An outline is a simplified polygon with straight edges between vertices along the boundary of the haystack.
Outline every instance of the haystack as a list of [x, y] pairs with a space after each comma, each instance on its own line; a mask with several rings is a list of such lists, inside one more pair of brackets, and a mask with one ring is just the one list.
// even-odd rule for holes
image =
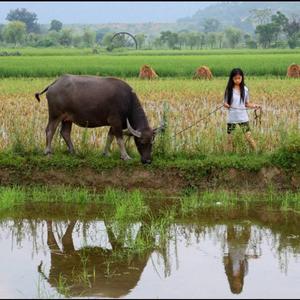
[[211, 70], [206, 66], [202, 66], [198, 68], [197, 69], [194, 75], [193, 79], [209, 79], [209, 80], [213, 78], [213, 76]]
[[287, 76], [293, 78], [299, 78], [300, 76], [300, 65], [294, 63], [290, 65], [287, 70]]
[[148, 65], [143, 65], [140, 69], [139, 78], [144, 79], [153, 79], [158, 77], [158, 76], [154, 70]]

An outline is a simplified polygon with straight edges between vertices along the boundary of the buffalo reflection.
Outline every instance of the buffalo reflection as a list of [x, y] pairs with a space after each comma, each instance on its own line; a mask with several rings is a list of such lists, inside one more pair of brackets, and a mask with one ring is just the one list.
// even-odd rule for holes
[[[140, 253], [129, 253], [124, 245], [125, 229], [122, 237], [116, 237], [110, 225], [104, 222], [111, 247], [111, 249], [88, 246], [75, 250], [72, 234], [76, 221], [70, 222], [61, 240], [62, 244], [62, 250], [60, 249], [52, 229], [52, 221], [47, 221], [47, 230], [48, 232], [47, 241], [51, 254], [51, 265], [48, 278], [42, 271], [42, 261], [38, 269], [41, 275], [49, 282], [51, 286], [58, 288], [59, 292], [66, 293], [71, 296], [93, 296], [112, 297], [117, 298], [128, 294], [137, 284], [150, 256], [155, 250], [160, 251], [155, 245], [155, 239], [151, 238], [150, 246]], [[145, 233], [145, 229], [142, 224], [136, 236], [135, 241], [139, 239], [145, 240], [150, 238]], [[59, 283], [63, 277], [65, 289], [60, 290], [59, 289]], [[86, 274], [89, 280], [83, 280], [83, 276], [79, 276]], [[162, 253], [163, 258], [165, 263], [166, 254]]]

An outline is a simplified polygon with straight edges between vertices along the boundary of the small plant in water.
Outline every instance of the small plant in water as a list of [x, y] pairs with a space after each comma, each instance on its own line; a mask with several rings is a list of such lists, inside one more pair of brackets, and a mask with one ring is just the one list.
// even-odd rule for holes
[[67, 280], [60, 272], [57, 284], [57, 288], [58, 292], [66, 297], [70, 297], [70, 288], [67, 284]]

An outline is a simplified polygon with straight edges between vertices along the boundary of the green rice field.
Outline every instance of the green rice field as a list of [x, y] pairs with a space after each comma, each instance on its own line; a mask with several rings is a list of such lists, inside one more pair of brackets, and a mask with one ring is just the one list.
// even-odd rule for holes
[[[242, 68], [247, 76], [277, 76], [286, 77], [287, 68], [291, 63], [300, 63], [300, 52], [297, 50], [293, 51], [285, 50], [235, 50], [231, 51], [225, 50], [218, 50], [210, 51], [206, 50], [198, 51], [193, 50], [189, 51], [185, 50], [181, 52], [179, 50], [171, 51], [155, 51], [155, 50], [131, 52], [117, 52], [109, 54], [102, 52], [93, 55], [91, 49], [47, 49], [42, 51], [39, 49], [26, 49], [17, 50], [23, 55], [17, 56], [0, 57], [0, 77], [48, 77], [57, 76], [65, 73], [123, 77], [129, 78], [138, 77], [140, 67], [145, 64], [149, 64], [157, 73], [161, 77], [171, 77], [192, 78], [195, 71], [200, 66], [205, 65], [210, 68], [214, 76], [218, 77], [227, 76], [232, 68], [237, 67]], [[10, 52], [17, 51], [14, 49], [6, 52]]]

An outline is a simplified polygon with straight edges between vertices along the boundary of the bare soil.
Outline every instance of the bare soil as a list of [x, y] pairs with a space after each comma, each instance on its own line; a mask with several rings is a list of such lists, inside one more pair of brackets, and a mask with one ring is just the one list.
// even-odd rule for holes
[[11, 168], [0, 168], [0, 185], [6, 186], [9, 185], [44, 185], [49, 186], [66, 185], [76, 187], [85, 187], [93, 189], [97, 191], [102, 191], [107, 187], [123, 188], [129, 190], [137, 188], [144, 191], [157, 191], [169, 195], [173, 195], [180, 192], [184, 189], [192, 187], [201, 190], [222, 188], [222, 189], [245, 190], [257, 191], [261, 192], [270, 187], [280, 190], [296, 190], [300, 188], [300, 175], [296, 173], [291, 174], [284, 170], [275, 167], [263, 168], [258, 172], [243, 170], [232, 168], [223, 170], [215, 169], [210, 170], [207, 175], [188, 174], [181, 170], [175, 168], [159, 169], [146, 169], [142, 167], [138, 167], [128, 170], [120, 168], [98, 171], [91, 168], [83, 167], [71, 171], [67, 170], [57, 169], [40, 170], [37, 168], [18, 170]]

